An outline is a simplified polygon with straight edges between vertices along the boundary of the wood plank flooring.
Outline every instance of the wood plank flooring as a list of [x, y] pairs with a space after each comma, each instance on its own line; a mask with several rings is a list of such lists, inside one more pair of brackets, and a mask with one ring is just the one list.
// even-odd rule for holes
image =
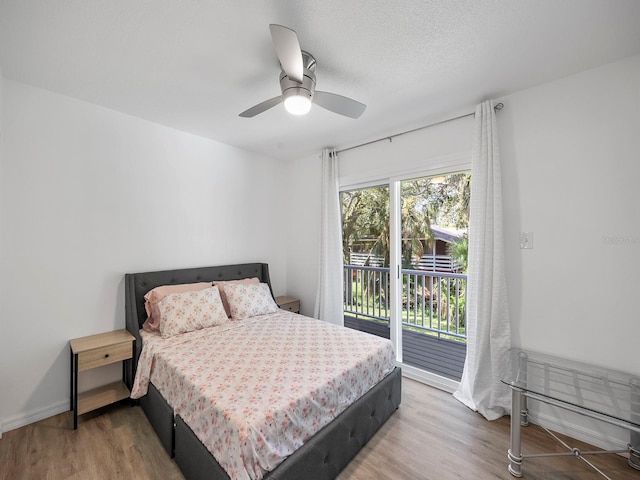
[[[339, 476], [339, 480], [394, 480], [401, 479], [432, 480], [465, 479], [476, 480], [513, 478], [507, 471], [506, 453], [509, 441], [509, 417], [490, 422], [469, 410], [446, 393], [404, 378], [402, 405]], [[175, 463], [168, 457], [139, 407], [130, 408], [126, 402], [87, 414], [80, 418], [77, 432], [72, 430], [72, 416], [69, 412], [5, 433], [0, 440], [0, 480], [127, 479], [179, 480], [183, 478]], [[587, 480], [603, 478], [574, 456], [526, 459], [523, 466], [525, 480]], [[628, 467], [626, 458], [615, 455], [599, 455], [587, 457], [614, 480], [640, 480], [640, 472]], [[525, 452], [564, 451], [560, 446], [537, 426], [524, 428], [523, 445]], [[592, 449], [579, 442], [570, 444], [583, 449]]]

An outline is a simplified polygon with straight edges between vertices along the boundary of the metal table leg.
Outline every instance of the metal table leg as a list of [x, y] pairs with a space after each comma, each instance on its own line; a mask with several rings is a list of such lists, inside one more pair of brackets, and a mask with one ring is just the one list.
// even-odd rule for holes
[[[635, 378], [630, 381], [631, 400], [630, 404], [631, 412], [631, 419], [635, 422], [640, 424], [640, 379], [635, 379]], [[630, 433], [629, 456], [629, 465], [635, 469], [640, 470], [640, 433], [632, 430]]]
[[511, 474], [516, 477], [522, 477], [522, 466], [521, 437], [521, 417], [523, 396], [522, 391], [512, 385], [512, 406], [510, 428], [510, 447], [508, 451], [509, 464], [508, 469]]
[[[528, 359], [528, 355], [523, 352], [519, 352], [519, 365], [518, 384], [522, 386], [526, 386], [528, 381], [528, 370], [527, 365]], [[528, 400], [526, 396], [522, 394], [521, 399], [521, 409], [520, 407], [521, 425], [524, 426], [529, 426], [528, 417]]]
[[629, 445], [629, 458], [628, 462], [631, 467], [635, 469], [640, 470], [640, 434], [635, 434], [636, 438], [635, 441], [637, 442], [634, 447], [634, 443]]

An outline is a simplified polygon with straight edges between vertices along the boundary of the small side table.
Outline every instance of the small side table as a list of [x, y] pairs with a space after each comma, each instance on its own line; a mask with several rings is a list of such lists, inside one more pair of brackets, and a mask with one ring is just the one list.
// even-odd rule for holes
[[[515, 477], [522, 477], [522, 461], [527, 458], [550, 456], [573, 456], [582, 460], [605, 478], [610, 478], [583, 457], [587, 455], [609, 453], [629, 453], [628, 463], [632, 468], [640, 470], [640, 376], [539, 353], [511, 348], [511, 360], [513, 367], [507, 377], [500, 380], [511, 388], [512, 392], [510, 447], [507, 454], [509, 460], [508, 471]], [[626, 449], [616, 450], [602, 450], [581, 452], [578, 448], [571, 447], [542, 425], [541, 427], [568, 450], [561, 452], [556, 450], [547, 453], [524, 454], [522, 450], [521, 427], [527, 426], [529, 416], [528, 405], [530, 399], [629, 430], [630, 434], [630, 441]]]
[[295, 313], [300, 313], [300, 300], [292, 297], [284, 296], [279, 296], [275, 298], [276, 302], [280, 308]]
[[[125, 382], [128, 367], [131, 379], [133, 376], [133, 358], [135, 350], [135, 337], [124, 329], [70, 340], [71, 371], [70, 380], [70, 410], [74, 410], [74, 430], [77, 429], [78, 416], [101, 407], [108, 405], [129, 397], [130, 391]], [[78, 373], [105, 365], [111, 364], [122, 361], [123, 380], [106, 385], [78, 394]]]

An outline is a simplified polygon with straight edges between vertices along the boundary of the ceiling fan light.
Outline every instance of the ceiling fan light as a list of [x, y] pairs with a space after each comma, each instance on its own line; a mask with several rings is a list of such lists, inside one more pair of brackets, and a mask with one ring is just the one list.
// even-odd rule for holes
[[310, 98], [306, 95], [289, 95], [284, 100], [284, 105], [287, 112], [293, 115], [305, 115], [310, 111], [312, 103]]

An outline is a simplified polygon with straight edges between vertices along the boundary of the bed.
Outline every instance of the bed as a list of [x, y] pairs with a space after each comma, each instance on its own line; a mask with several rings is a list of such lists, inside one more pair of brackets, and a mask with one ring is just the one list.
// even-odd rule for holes
[[[385, 421], [399, 406], [401, 398], [401, 373], [399, 368], [392, 368], [391, 372], [384, 377], [347, 407], [296, 450], [263, 477], [267, 479], [334, 479]], [[161, 383], [159, 389], [151, 380], [146, 390], [146, 394], [138, 401], [166, 450], [172, 456], [188, 480], [209, 479], [229, 480], [230, 476], [199, 438], [202, 434], [187, 413], [181, 414], [176, 406], [171, 404], [161, 392], [165, 386]], [[144, 295], [157, 286], [217, 281], [240, 280], [256, 277], [261, 282], [267, 285], [272, 298], [268, 265], [261, 263], [246, 264], [196, 268], [131, 274], [125, 275], [125, 304], [127, 329], [136, 337], [136, 352], [134, 360], [133, 377], [127, 378], [128, 387], [132, 387], [144, 341], [144, 334], [140, 330], [147, 316], [144, 306]], [[285, 315], [296, 316], [290, 312], [274, 313], [284, 325], [292, 325], [292, 320]], [[300, 325], [311, 327], [324, 322], [299, 317]]]

